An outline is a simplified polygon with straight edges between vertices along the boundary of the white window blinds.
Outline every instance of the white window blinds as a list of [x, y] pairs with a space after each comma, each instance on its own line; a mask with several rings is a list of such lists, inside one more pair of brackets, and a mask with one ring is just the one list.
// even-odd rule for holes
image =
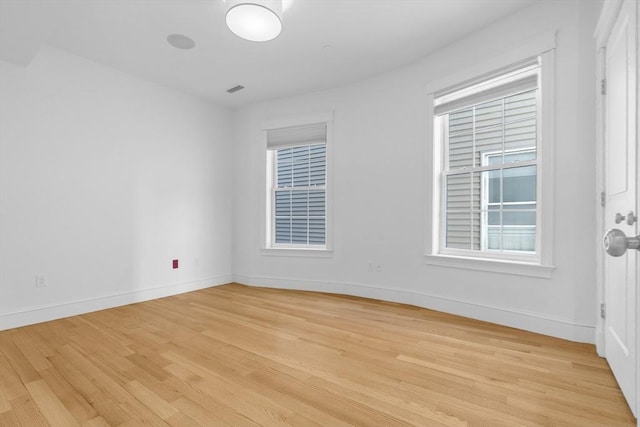
[[326, 144], [327, 127], [325, 122], [319, 124], [315, 124], [297, 127], [293, 127], [267, 130], [267, 149], [273, 149], [295, 146], [319, 144]]
[[471, 106], [507, 96], [525, 92], [538, 88], [538, 77], [540, 65], [539, 58], [535, 57], [514, 65], [484, 78], [481, 82], [475, 81], [469, 82], [436, 94], [435, 101], [435, 115], [442, 115]]
[[526, 75], [516, 80], [505, 83], [498, 87], [494, 87], [443, 103], [435, 106], [435, 115], [441, 115], [462, 109], [468, 106], [475, 105], [510, 95], [529, 91], [538, 87], [537, 74]]

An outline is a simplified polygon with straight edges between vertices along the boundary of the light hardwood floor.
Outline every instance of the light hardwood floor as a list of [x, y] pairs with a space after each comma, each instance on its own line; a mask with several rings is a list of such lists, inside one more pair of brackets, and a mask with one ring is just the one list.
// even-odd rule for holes
[[521, 425], [596, 426], [636, 425], [606, 362], [597, 356], [593, 347], [405, 305], [337, 295], [247, 287], [233, 284], [7, 331], [0, 332], [0, 425], [102, 426], [106, 425], [241, 426], [389, 426], [406, 425], [425, 426], [448, 425], [514, 426]]

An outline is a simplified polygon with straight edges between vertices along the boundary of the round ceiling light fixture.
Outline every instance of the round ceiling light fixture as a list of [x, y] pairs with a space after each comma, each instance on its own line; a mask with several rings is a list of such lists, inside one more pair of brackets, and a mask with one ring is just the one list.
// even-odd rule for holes
[[226, 22], [228, 27], [233, 33], [242, 38], [251, 41], [262, 42], [274, 39], [279, 35], [282, 29], [282, 0], [230, 0], [226, 16]]

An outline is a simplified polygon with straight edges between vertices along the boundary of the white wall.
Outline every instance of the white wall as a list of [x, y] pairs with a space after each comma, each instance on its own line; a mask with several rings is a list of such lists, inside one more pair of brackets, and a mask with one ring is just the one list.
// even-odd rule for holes
[[[594, 58], [592, 36], [600, 1], [544, 0], [424, 59], [420, 63], [347, 87], [258, 104], [232, 113], [198, 99], [139, 79], [52, 48], [44, 47], [26, 69], [0, 61], [0, 329], [181, 292], [236, 280], [248, 284], [338, 292], [406, 302], [581, 341], [592, 342], [596, 315], [594, 231], [595, 227]], [[425, 265], [424, 230], [430, 224], [426, 196], [431, 184], [426, 178], [425, 87], [461, 68], [469, 67], [556, 29], [555, 229], [553, 278], [543, 279]], [[266, 256], [260, 251], [264, 209], [265, 152], [260, 128], [265, 119], [334, 111], [333, 193], [334, 251], [330, 258], [299, 258]], [[35, 288], [35, 275], [45, 275], [48, 287]], [[381, 262], [382, 272], [368, 272], [368, 262]], [[172, 258], [180, 258], [181, 268], [171, 270]]]
[[[231, 113], [204, 101], [136, 78], [56, 49], [44, 47], [26, 69], [0, 61], [0, 329], [224, 283], [231, 281], [231, 144]], [[35, 288], [35, 275], [45, 275], [48, 287]], [[180, 269], [172, 270], [171, 259], [180, 259]]]
[[[415, 65], [346, 87], [258, 104], [238, 111], [234, 117], [234, 209], [233, 268], [235, 280], [246, 284], [337, 292], [406, 302], [580, 341], [593, 342], [596, 321], [595, 256], [593, 233], [595, 226], [595, 135], [595, 59], [592, 34], [600, 7], [600, 1], [559, 0], [540, 2], [428, 57]], [[426, 195], [431, 185], [426, 178], [426, 87], [433, 81], [507, 51], [556, 29], [555, 219], [554, 262], [556, 268], [551, 279], [544, 279], [426, 265], [424, 230], [432, 222], [427, 211]], [[264, 120], [301, 114], [329, 111], [335, 112], [333, 167], [333, 256], [324, 258], [266, 256], [261, 252], [264, 211], [265, 149], [260, 129]], [[368, 272], [368, 261], [381, 262], [382, 272]]]

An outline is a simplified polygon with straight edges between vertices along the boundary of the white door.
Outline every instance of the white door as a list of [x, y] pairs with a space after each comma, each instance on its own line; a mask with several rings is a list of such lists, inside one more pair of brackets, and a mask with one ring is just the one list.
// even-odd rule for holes
[[[638, 225], [633, 216], [638, 214], [637, 197], [637, 153], [636, 134], [637, 118], [636, 99], [637, 65], [636, 34], [637, 30], [636, 19], [637, 0], [625, 0], [606, 43], [605, 58], [606, 97], [605, 102], [605, 180], [606, 202], [604, 212], [606, 229], [620, 229], [628, 237], [635, 237], [638, 233]], [[604, 267], [606, 311], [605, 326], [605, 352], [607, 360], [634, 415], [638, 416], [637, 351], [636, 319], [637, 307], [637, 274], [638, 250], [630, 249], [620, 256], [605, 256]]]

